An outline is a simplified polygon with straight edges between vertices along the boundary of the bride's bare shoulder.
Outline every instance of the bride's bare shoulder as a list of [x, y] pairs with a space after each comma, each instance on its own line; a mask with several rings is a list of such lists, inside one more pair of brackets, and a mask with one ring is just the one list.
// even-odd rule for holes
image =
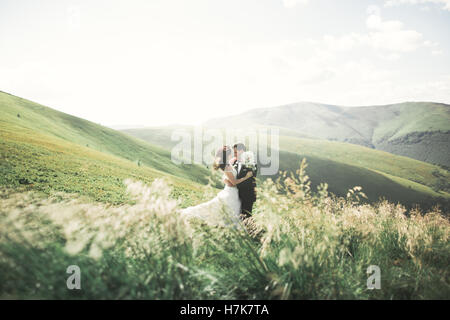
[[226, 164], [225, 169], [224, 167], [224, 172], [232, 172], [232, 168], [233, 169], [231, 165], [230, 164]]

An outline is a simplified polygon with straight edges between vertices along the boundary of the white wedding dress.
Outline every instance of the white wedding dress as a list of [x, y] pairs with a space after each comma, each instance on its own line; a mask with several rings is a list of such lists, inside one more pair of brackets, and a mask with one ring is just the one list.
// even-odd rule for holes
[[[233, 224], [238, 225], [239, 221], [241, 206], [241, 202], [239, 198], [238, 190], [236, 186], [232, 187], [225, 185], [224, 189], [219, 192], [216, 197], [204, 203], [181, 210], [181, 216], [188, 219], [193, 218], [197, 218], [203, 220], [208, 223], [214, 225], [228, 225]], [[230, 170], [236, 180], [237, 172], [233, 166]], [[223, 180], [226, 180], [226, 175], [224, 173]]]

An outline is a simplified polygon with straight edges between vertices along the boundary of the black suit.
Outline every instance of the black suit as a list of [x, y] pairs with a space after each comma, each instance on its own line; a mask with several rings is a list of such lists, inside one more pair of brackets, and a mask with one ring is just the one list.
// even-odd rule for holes
[[[256, 200], [256, 194], [255, 190], [256, 186], [256, 182], [255, 178], [257, 171], [257, 167], [253, 172], [253, 176], [250, 178], [238, 184], [237, 183], [237, 187], [239, 192], [239, 197], [241, 201], [241, 218], [244, 219], [250, 217], [252, 212], [253, 205]], [[252, 169], [245, 166], [241, 163], [241, 169], [239, 172], [238, 170], [239, 166], [237, 160], [234, 164], [236, 171], [238, 171], [237, 180], [246, 176], [248, 172], [252, 171]]]

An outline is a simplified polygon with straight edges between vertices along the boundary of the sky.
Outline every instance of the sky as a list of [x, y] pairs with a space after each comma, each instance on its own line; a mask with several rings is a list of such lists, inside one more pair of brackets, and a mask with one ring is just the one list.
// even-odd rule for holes
[[159, 126], [171, 124], [199, 124], [209, 119], [243, 112], [251, 109], [307, 101], [346, 106], [380, 105], [408, 101], [430, 101], [450, 104], [450, 0], [171, 0], [87, 1], [63, 0], [0, 0], [0, 90], [40, 103], [58, 110], [108, 126]]

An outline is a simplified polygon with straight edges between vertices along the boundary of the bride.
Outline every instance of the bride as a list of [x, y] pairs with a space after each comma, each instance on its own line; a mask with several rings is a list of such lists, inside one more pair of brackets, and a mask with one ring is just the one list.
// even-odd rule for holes
[[189, 219], [193, 217], [201, 219], [211, 224], [227, 224], [230, 222], [238, 224], [241, 208], [241, 203], [236, 185], [252, 177], [252, 172], [247, 173], [245, 177], [236, 180], [237, 171], [230, 163], [232, 156], [232, 150], [229, 146], [225, 146], [217, 150], [213, 167], [216, 171], [220, 169], [224, 173], [222, 178], [225, 185], [224, 189], [219, 192], [216, 197], [207, 202], [181, 210], [182, 217]]

